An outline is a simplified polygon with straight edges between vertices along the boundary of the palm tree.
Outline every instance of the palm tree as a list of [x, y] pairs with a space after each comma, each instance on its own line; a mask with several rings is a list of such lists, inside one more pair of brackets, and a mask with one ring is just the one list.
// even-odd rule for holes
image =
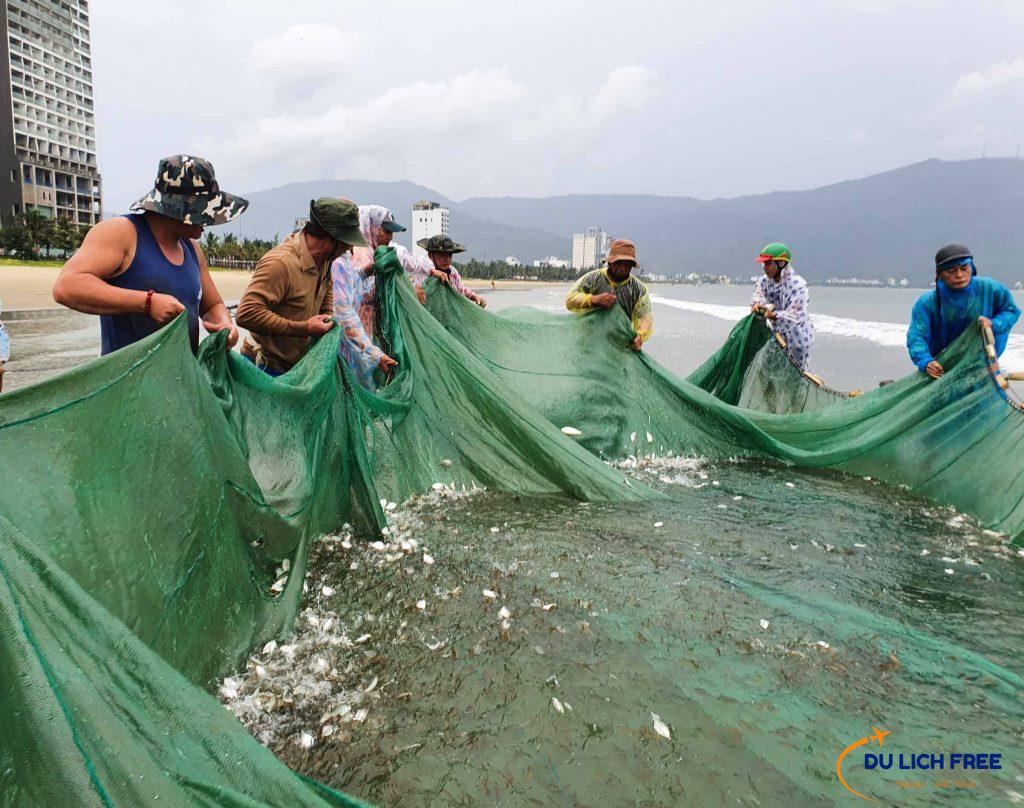
[[233, 233], [229, 233], [224, 236], [222, 244], [222, 250], [221, 257], [228, 259], [236, 259], [238, 256], [239, 247], [237, 238]]
[[207, 231], [201, 245], [208, 258], [216, 258], [220, 257], [221, 243], [220, 237], [213, 232]]
[[54, 235], [54, 247], [61, 252], [62, 256], [68, 258], [80, 245], [83, 237], [83, 233], [79, 226], [70, 219], [62, 216], [53, 223]]
[[36, 209], [28, 209], [22, 215], [22, 225], [25, 229], [29, 243], [38, 256], [39, 252], [44, 249], [48, 252], [54, 240], [55, 234], [54, 221]]

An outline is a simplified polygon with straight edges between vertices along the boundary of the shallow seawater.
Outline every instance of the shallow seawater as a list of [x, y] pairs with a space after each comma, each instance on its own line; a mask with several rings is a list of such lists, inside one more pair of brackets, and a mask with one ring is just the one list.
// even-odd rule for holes
[[[331, 606], [365, 641], [348, 649], [348, 675], [373, 685], [365, 717], [307, 748], [285, 738], [271, 746], [293, 769], [383, 805], [827, 805], [855, 799], [835, 778], [836, 756], [876, 726], [891, 732], [882, 751], [874, 745], [850, 754], [842, 768], [850, 785], [889, 804], [1008, 804], [1024, 789], [1019, 754], [1024, 727], [1019, 655], [1024, 637], [1024, 561], [999, 538], [978, 529], [966, 518], [873, 481], [752, 464], [691, 465], [682, 472], [657, 466], [633, 471], [672, 497], [656, 506], [600, 505], [486, 493], [420, 511], [416, 537], [435, 563], [367, 564], [363, 541], [350, 550], [319, 555], [312, 575], [336, 583]], [[864, 771], [864, 752], [1002, 752], [1004, 769], [992, 772]]]

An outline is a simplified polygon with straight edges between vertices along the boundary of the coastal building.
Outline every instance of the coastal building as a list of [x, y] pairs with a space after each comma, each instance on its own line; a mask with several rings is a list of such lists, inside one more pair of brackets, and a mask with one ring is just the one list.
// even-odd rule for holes
[[535, 260], [533, 262], [533, 268], [543, 268], [547, 267], [554, 268], [570, 268], [570, 261], [553, 256], [549, 256], [544, 258]]
[[506, 265], [512, 268], [519, 268], [523, 266], [522, 261], [515, 255], [510, 255], [505, 258]]
[[0, 0], [0, 106], [10, 113], [0, 117], [0, 224], [8, 224], [27, 211], [36, 211], [49, 218], [65, 218], [86, 226], [100, 221], [102, 211], [101, 180], [97, 162], [88, 8], [88, 0]]
[[609, 235], [601, 228], [597, 227], [590, 227], [583, 233], [573, 234], [571, 267], [578, 271], [588, 270], [600, 266], [608, 250], [610, 243]]
[[417, 257], [426, 257], [426, 251], [417, 245], [418, 240], [437, 235], [450, 235], [450, 210], [437, 202], [422, 200], [413, 204], [412, 209], [412, 234], [413, 254]]
[[[695, 285], [731, 285], [735, 281], [730, 277], [725, 275], [699, 274], [694, 272], [686, 275], [678, 275], [673, 277], [673, 282], [676, 282]], [[660, 281], [670, 280], [666, 275], [649, 274], [643, 271], [642, 276], [645, 280]], [[750, 281], [756, 283], [759, 278], [756, 276], [751, 276]], [[746, 279], [740, 278], [739, 282], [744, 283]]]

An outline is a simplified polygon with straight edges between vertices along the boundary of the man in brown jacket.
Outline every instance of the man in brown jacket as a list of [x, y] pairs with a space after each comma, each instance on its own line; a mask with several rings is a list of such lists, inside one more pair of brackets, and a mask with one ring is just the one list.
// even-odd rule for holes
[[366, 246], [359, 229], [358, 207], [349, 200], [324, 197], [310, 202], [309, 220], [303, 229], [293, 234], [262, 257], [240, 302], [236, 315], [237, 324], [251, 333], [242, 346], [242, 353], [272, 377], [289, 371], [309, 350], [314, 340], [334, 327], [331, 263], [354, 246]]

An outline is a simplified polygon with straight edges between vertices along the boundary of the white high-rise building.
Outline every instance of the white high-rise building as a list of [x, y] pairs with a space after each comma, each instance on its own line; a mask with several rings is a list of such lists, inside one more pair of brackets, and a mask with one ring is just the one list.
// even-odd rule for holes
[[419, 240], [437, 235], [450, 235], [450, 210], [439, 203], [425, 200], [412, 204], [412, 225], [411, 227], [413, 256], [426, 258], [427, 252], [416, 244]]
[[8, 0], [0, 3], [0, 107], [5, 107], [5, 115], [0, 118], [0, 223], [7, 224], [25, 212], [36, 211], [50, 218], [61, 217], [86, 226], [98, 222], [102, 214], [101, 183], [97, 162], [88, 8], [87, 0]]
[[583, 233], [573, 234], [572, 257], [571, 267], [578, 271], [588, 270], [600, 266], [608, 251], [610, 242], [609, 236], [602, 228], [590, 227]]

